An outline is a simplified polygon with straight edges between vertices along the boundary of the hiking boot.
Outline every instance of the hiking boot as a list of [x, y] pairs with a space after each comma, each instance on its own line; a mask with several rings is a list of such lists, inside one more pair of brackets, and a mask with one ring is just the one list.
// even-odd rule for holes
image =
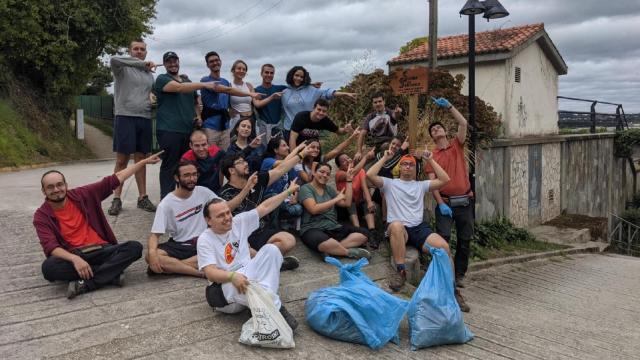
[[368, 242], [367, 244], [369, 248], [373, 250], [377, 250], [379, 248], [381, 237], [380, 233], [376, 230], [370, 230], [370, 232], [371, 236], [369, 237]]
[[112, 280], [111, 284], [118, 287], [123, 287], [125, 282], [125, 277], [124, 273], [121, 273], [119, 276]]
[[281, 305], [281, 307], [279, 311], [289, 326], [291, 327], [292, 331], [295, 331], [298, 326], [298, 322], [297, 321], [293, 316], [293, 315], [288, 312], [284, 305]]
[[72, 299], [79, 295], [83, 294], [88, 292], [89, 290], [86, 286], [84, 280], [76, 280], [78, 281], [73, 281], [69, 282], [68, 288], [67, 291], [67, 297], [68, 299]]
[[149, 199], [147, 195], [142, 196], [144, 197], [138, 199], [137, 204], [137, 208], [139, 208], [144, 210], [148, 212], [154, 212], [156, 211], [156, 207]]
[[395, 292], [399, 291], [404, 285], [406, 281], [407, 275], [405, 269], [399, 271], [396, 269], [390, 266], [387, 276], [390, 289]]
[[459, 288], [465, 288], [465, 282], [463, 277], [457, 277], [455, 281], [455, 286]]
[[347, 257], [357, 259], [363, 258], [370, 259], [371, 257], [371, 253], [365, 249], [361, 248], [349, 248], [348, 250]]
[[299, 260], [294, 256], [284, 256], [282, 264], [280, 270], [281, 271], [293, 270], [299, 267]]
[[121, 212], [122, 208], [122, 202], [120, 198], [113, 198], [112, 203], [109, 209], [108, 210], [108, 214], [114, 216], [116, 216]]
[[470, 310], [470, 308], [466, 303], [463, 297], [458, 288], [455, 288], [455, 297], [458, 304], [462, 312], [469, 312]]

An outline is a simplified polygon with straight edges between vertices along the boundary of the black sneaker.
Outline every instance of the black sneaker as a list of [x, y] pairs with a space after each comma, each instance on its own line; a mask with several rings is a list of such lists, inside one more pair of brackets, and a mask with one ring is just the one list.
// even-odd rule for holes
[[282, 264], [280, 270], [281, 271], [293, 270], [299, 267], [299, 259], [294, 256], [284, 256]]
[[373, 229], [374, 230], [370, 230], [370, 236], [367, 244], [369, 248], [373, 250], [377, 250], [379, 248], [381, 235], [380, 234], [377, 230]]
[[455, 288], [455, 297], [458, 304], [462, 312], [470, 312], [470, 308], [466, 303], [463, 297], [458, 288]]
[[67, 297], [68, 299], [72, 299], [79, 295], [86, 293], [89, 291], [85, 284], [84, 280], [76, 280], [78, 281], [73, 281], [69, 282], [69, 283], [67, 291]]
[[292, 331], [296, 330], [298, 326], [298, 322], [297, 321], [293, 316], [293, 315], [288, 312], [284, 306], [285, 305], [281, 305], [280, 312], [283, 317], [289, 326], [291, 327]]
[[463, 277], [458, 277], [455, 279], [455, 283], [456, 287], [461, 288], [465, 288], [465, 282]]
[[109, 209], [108, 210], [108, 214], [114, 216], [116, 216], [121, 212], [122, 208], [122, 202], [120, 198], [113, 198], [112, 203]]
[[156, 207], [149, 199], [147, 195], [142, 196], [144, 197], [138, 199], [137, 204], [137, 208], [139, 208], [144, 210], [148, 212], [154, 212], [156, 211]]
[[112, 280], [111, 284], [118, 287], [123, 287], [125, 282], [125, 277], [124, 272], [119, 275], [119, 276]]

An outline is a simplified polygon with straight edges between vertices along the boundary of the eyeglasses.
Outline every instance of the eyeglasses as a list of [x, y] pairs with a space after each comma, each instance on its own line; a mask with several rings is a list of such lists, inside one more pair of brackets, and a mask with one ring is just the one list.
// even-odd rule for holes
[[237, 160], [232, 164], [237, 165], [248, 163], [247, 162], [247, 161], [243, 159], [238, 159], [240, 160]]
[[415, 166], [415, 164], [408, 162], [403, 162], [405, 163], [400, 163], [400, 167], [411, 168]]

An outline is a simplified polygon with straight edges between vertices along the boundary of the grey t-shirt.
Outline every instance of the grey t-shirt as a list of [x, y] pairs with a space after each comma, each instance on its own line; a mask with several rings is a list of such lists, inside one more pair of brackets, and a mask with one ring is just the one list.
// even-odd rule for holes
[[[301, 222], [300, 233], [303, 234], [310, 229], [329, 230], [335, 230], [341, 226], [337, 220], [337, 215], [335, 205], [328, 210], [321, 214], [313, 215], [309, 213], [306, 209], [303, 213]], [[320, 195], [311, 184], [305, 184], [299, 189], [298, 200], [301, 204], [305, 199], [312, 198], [316, 201], [317, 204], [329, 201], [337, 195], [336, 190], [330, 186], [326, 186], [325, 189], [324, 194]]]
[[113, 56], [110, 61], [111, 69], [114, 75], [115, 84], [114, 87], [115, 116], [131, 116], [151, 119], [151, 106], [150, 95], [154, 81], [152, 73], [147, 71], [143, 61], [137, 58], [129, 56]]

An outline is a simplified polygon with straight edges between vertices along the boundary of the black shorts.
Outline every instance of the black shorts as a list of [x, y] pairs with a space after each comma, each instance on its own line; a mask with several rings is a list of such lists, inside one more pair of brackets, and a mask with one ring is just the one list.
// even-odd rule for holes
[[340, 227], [333, 230], [310, 229], [304, 232], [301, 237], [302, 242], [311, 249], [318, 252], [318, 248], [320, 244], [332, 238], [339, 241], [342, 240], [352, 233], [359, 233], [364, 234], [368, 239], [370, 235], [367, 229], [360, 227], [356, 227], [349, 225], [343, 225]]
[[276, 234], [283, 230], [276, 229], [271, 227], [264, 227], [266, 228], [256, 230], [248, 236], [248, 241], [251, 247], [252, 248], [257, 251], [261, 249], [264, 245], [268, 243], [269, 239]]
[[152, 142], [152, 121], [148, 118], [128, 116], [115, 116], [114, 120], [113, 137], [113, 151], [117, 153], [126, 154], [140, 153], [147, 154], [151, 152]]
[[197, 255], [197, 247], [195, 243], [189, 242], [177, 242], [171, 239], [169, 241], [159, 244], [158, 243], [158, 248], [166, 252], [170, 257], [175, 258], [181, 260], [187, 259]]
[[407, 243], [413, 246], [419, 250], [419, 251], [423, 251], [423, 248], [425, 244], [427, 237], [431, 235], [432, 231], [426, 223], [423, 222], [418, 225], [414, 227], [409, 227], [405, 226], [408, 235], [408, 239]]

